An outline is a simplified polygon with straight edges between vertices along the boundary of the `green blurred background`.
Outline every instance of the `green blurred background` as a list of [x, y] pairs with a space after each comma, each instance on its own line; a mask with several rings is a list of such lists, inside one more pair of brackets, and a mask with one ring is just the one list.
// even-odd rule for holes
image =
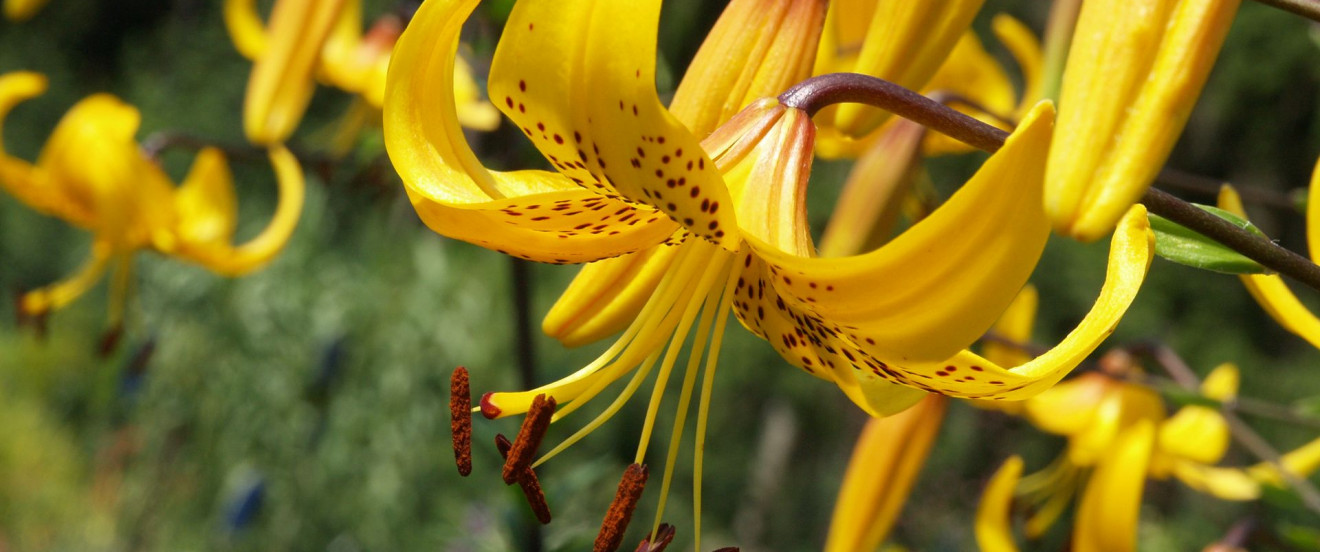
[[[105, 285], [51, 317], [45, 335], [0, 316], [0, 550], [526, 550], [581, 550], [590, 545], [623, 467], [631, 460], [644, 409], [639, 399], [598, 432], [539, 470], [556, 520], [538, 532], [517, 490], [498, 482], [492, 435], [517, 432], [517, 419], [477, 423], [475, 476], [458, 478], [449, 451], [447, 379], [457, 364], [471, 368], [474, 392], [521, 388], [511, 259], [433, 234], [416, 220], [374, 129], [344, 158], [308, 161], [308, 202], [288, 250], [264, 271], [233, 280], [154, 254], [137, 255], [125, 334], [116, 352], [104, 357], [96, 352], [107, 322]], [[28, 23], [0, 22], [0, 71], [31, 69], [50, 76], [51, 92], [16, 109], [4, 125], [5, 148], [32, 160], [64, 110], [88, 94], [108, 90], [143, 110], [142, 140], [158, 131], [180, 132], [226, 145], [241, 145], [240, 112], [250, 64], [235, 52], [223, 28], [218, 0], [55, 1]], [[820, 548], [850, 448], [864, 419], [835, 388], [786, 366], [771, 349], [731, 323], [717, 384], [707, 459], [704, 548], [737, 543], [745, 550], [806, 550]], [[1171, 166], [1281, 195], [1305, 186], [1320, 145], [1320, 51], [1309, 23], [1269, 7], [1244, 5]], [[1286, 404], [1318, 404], [1320, 354], [1264, 317], [1234, 277], [1199, 272], [1157, 260], [1148, 284], [1110, 344], [1155, 339], [1174, 347], [1200, 374], [1227, 360], [1243, 367], [1243, 394]], [[920, 550], [971, 550], [971, 520], [984, 480], [1011, 452], [1027, 455], [1029, 471], [1043, 467], [1064, 444], [1012, 418], [955, 404], [893, 539]], [[74, 270], [89, 253], [89, 235], [0, 195], [0, 312], [13, 313], [15, 292], [51, 283]], [[1147, 487], [1141, 550], [1198, 550], [1243, 517], [1318, 521], [1290, 511], [1286, 497], [1272, 505], [1228, 504], [1204, 499], [1173, 482]], [[1036, 341], [1054, 344], [1087, 311], [1103, 279], [1105, 247], [1054, 238], [1034, 279], [1043, 297]], [[724, 2], [667, 2], [662, 34], [661, 89], [670, 91]], [[275, 188], [268, 164], [236, 161], [241, 237], [256, 233], [274, 208]], [[337, 90], [321, 88], [293, 144], [303, 152], [321, 150], [351, 101]], [[518, 133], [503, 130], [470, 139], [491, 165], [544, 166]], [[565, 374], [593, 358], [601, 346], [567, 350], [536, 333], [536, 383]], [[489, 56], [510, 1], [484, 2], [466, 35], [477, 67]], [[1303, 219], [1297, 210], [1249, 203], [1262, 229], [1296, 250], [1304, 250]], [[532, 317], [542, 315], [576, 269], [529, 265]], [[813, 179], [812, 221], [823, 226], [848, 166], [821, 162]], [[690, 454], [684, 453], [666, 518], [678, 525], [680, 543], [690, 539]], [[976, 28], [985, 31], [992, 14], [1006, 11], [1043, 30], [1047, 2], [989, 0]], [[1314, 438], [1316, 431], [1260, 420], [1255, 427], [1282, 449]], [[937, 184], [952, 188], [980, 161], [976, 156], [933, 162]], [[626, 542], [639, 540], [656, 502], [650, 490]], [[174, 151], [164, 161], [172, 176], [182, 177], [192, 152]], [[1068, 529], [1064, 523], [1031, 550], [1060, 550]], [[378, 0], [366, 2], [369, 17], [396, 7]], [[576, 429], [572, 420], [551, 430], [551, 443]], [[1012, 68], [1004, 48], [987, 38], [987, 47]], [[1255, 462], [1235, 447], [1227, 463]]]

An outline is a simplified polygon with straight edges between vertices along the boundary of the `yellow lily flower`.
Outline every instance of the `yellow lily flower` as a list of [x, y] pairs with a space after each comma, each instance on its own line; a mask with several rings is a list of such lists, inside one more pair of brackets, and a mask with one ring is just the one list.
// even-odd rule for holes
[[[93, 233], [92, 258], [75, 275], [64, 281], [26, 294], [20, 301], [20, 310], [34, 316], [65, 306], [95, 284], [112, 260], [119, 266], [111, 302], [111, 323], [117, 325], [128, 280], [131, 252], [148, 248], [198, 264], [223, 275], [241, 275], [268, 263], [284, 246], [297, 223], [303, 202], [303, 177], [295, 158], [283, 147], [271, 148], [270, 157], [278, 178], [280, 200], [270, 224], [258, 235], [240, 246], [231, 245], [237, 216], [231, 176], [221, 151], [211, 148], [201, 150], [184, 182], [177, 188], [154, 162], [143, 155], [134, 139], [141, 118], [138, 110], [107, 94], [96, 94], [77, 103], [60, 121], [34, 165], [9, 155], [0, 147], [0, 187], [39, 212], [61, 218]], [[0, 124], [14, 105], [43, 93], [47, 79], [36, 73], [18, 72], [0, 76]]]
[[1083, 3], [1063, 76], [1060, 105], [1059, 131], [1050, 151], [1047, 171], [1046, 208], [1057, 231], [1083, 241], [1093, 241], [1110, 232], [1123, 213], [1146, 192], [1158, 173], [1187, 120], [1232, 21], [1240, 0], [1094, 0]]
[[929, 395], [914, 407], [893, 416], [869, 419], [854, 448], [836, 503], [825, 547], [825, 552], [845, 552], [876, 549], [887, 535], [903, 506], [931, 448], [947, 407], [948, 399], [940, 395]]
[[[1242, 282], [1252, 296], [1276, 322], [1284, 328], [1316, 347], [1320, 347], [1320, 321], [1289, 289], [1281, 276], [1269, 274], [1240, 275]], [[1308, 202], [1307, 215], [1307, 234], [1310, 256], [1314, 262], [1320, 262], [1320, 199]], [[1218, 201], [1219, 207], [1246, 219], [1246, 212], [1239, 195], [1230, 185], [1221, 186]], [[1310, 198], [1320, 198], [1320, 161], [1318, 161], [1313, 173], [1310, 185]]]
[[[978, 541], [986, 551], [1014, 551], [1007, 513], [1011, 493], [1030, 502], [1035, 506], [1023, 529], [1026, 536], [1034, 540], [1046, 532], [1081, 491], [1072, 544], [1075, 550], [1133, 550], [1142, 495], [1146, 479], [1164, 479], [1172, 475], [1195, 490], [1228, 500], [1259, 499], [1261, 485], [1283, 486], [1281, 475], [1266, 463], [1245, 469], [1213, 466], [1222, 459], [1229, 445], [1229, 427], [1219, 411], [1202, 405], [1187, 405], [1168, 417], [1162, 400], [1153, 390], [1094, 371], [1071, 379], [1023, 402], [1023, 415], [1041, 430], [1068, 437], [1067, 450], [1046, 469], [1018, 480], [1021, 464], [1002, 466], [983, 496], [977, 526]], [[1239, 375], [1236, 366], [1227, 363], [1214, 369], [1201, 385], [1202, 396], [1226, 402], [1236, 396]], [[1320, 438], [1284, 456], [1283, 465], [1300, 476], [1320, 467]], [[1004, 484], [1016, 489], [1013, 493], [1004, 490]]]
[[[285, 142], [297, 126], [310, 100], [318, 79], [343, 90], [358, 95], [370, 106], [379, 110], [383, 102], [386, 76], [392, 50], [406, 23], [393, 13], [382, 17], [363, 35], [362, 30], [362, 0], [280, 0], [275, 3], [268, 26], [263, 23], [254, 0], [226, 0], [224, 11], [226, 25], [237, 49], [246, 57], [255, 61], [244, 110], [244, 130], [250, 141], [260, 144]], [[460, 101], [459, 117], [463, 125], [480, 130], [491, 130], [498, 125], [499, 113], [481, 97], [470, 67], [460, 59], [456, 62], [454, 81], [456, 99]]]
[[[700, 455], [713, 373], [727, 312], [732, 309], [744, 326], [770, 342], [788, 362], [837, 385], [864, 410], [878, 416], [902, 411], [932, 391], [955, 396], [1021, 398], [1049, 387], [1096, 347], [1131, 301], [1151, 259], [1152, 241], [1143, 209], [1136, 206], [1115, 238], [1108, 280], [1095, 307], [1076, 331], [1049, 355], [1010, 371], [962, 349], [977, 339], [1017, 294], [1041, 253], [1049, 229], [1041, 206], [1042, 160], [1051, 135], [1052, 107], [1046, 102], [1032, 110], [1002, 148], [946, 204], [885, 247], [863, 255], [837, 259], [815, 258], [805, 219], [804, 195], [815, 132], [806, 114], [770, 99], [757, 101], [701, 141], [660, 103], [654, 85], [658, 0], [637, 3], [524, 1], [516, 4], [495, 54], [489, 95], [559, 171], [493, 172], [483, 167], [461, 136], [452, 95], [452, 67], [459, 31], [475, 0], [431, 0], [421, 7], [396, 48], [387, 86], [384, 124], [387, 149], [420, 218], [436, 232], [522, 258], [551, 263], [579, 263], [632, 254], [672, 256], [652, 292], [619, 339], [594, 362], [563, 379], [526, 392], [485, 394], [480, 409], [489, 418], [525, 413], [539, 394], [556, 400], [555, 421], [562, 420], [624, 375], [633, 374], [618, 398], [599, 417], [543, 458], [552, 456], [604, 422], [626, 402], [658, 363], [659, 369], [636, 459], [643, 462], [661, 396], [693, 325], [697, 325], [669, 457], [673, 459], [698, 372], [709, 344], [697, 431]], [[1005, 181], [1017, 185], [1020, 193], [1002, 194]], [[726, 102], [727, 88], [707, 101]]]
[[11, 21], [16, 22], [20, 22], [28, 20], [44, 7], [48, 0], [4, 0], [3, 7], [4, 16]]

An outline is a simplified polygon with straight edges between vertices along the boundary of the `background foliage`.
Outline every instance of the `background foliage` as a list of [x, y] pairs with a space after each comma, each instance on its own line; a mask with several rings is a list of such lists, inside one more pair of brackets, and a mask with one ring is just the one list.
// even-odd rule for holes
[[[523, 387], [516, 369], [509, 258], [439, 237], [419, 224], [390, 169], [377, 131], [368, 132], [347, 159], [319, 155], [349, 100], [335, 90], [320, 90], [295, 142], [311, 177], [304, 217], [287, 251], [265, 271], [231, 280], [155, 255], [138, 256], [126, 335], [116, 353], [97, 354], [106, 310], [104, 286], [51, 318], [45, 335], [0, 317], [0, 550], [510, 550], [531, 547], [533, 529], [521, 497], [492, 476], [498, 461], [490, 446], [478, 446], [475, 477], [458, 478], [448, 452], [447, 377], [454, 365], [470, 367], [475, 391]], [[32, 22], [0, 22], [0, 70], [33, 69], [51, 76], [51, 92], [16, 109], [3, 130], [8, 151], [32, 160], [60, 115], [82, 96], [108, 90], [143, 110], [142, 138], [167, 130], [235, 146], [243, 141], [239, 120], [249, 64], [234, 51], [223, 29], [218, 2], [199, 0], [54, 0]], [[835, 388], [788, 368], [771, 349], [732, 325], [716, 392], [705, 492], [707, 545], [738, 544], [745, 550], [806, 550], [820, 546], [860, 416]], [[1244, 6], [1171, 166], [1282, 194], [1305, 185], [1320, 144], [1320, 49], [1305, 21], [1250, 3]], [[1111, 343], [1156, 339], [1174, 347], [1201, 373], [1226, 360], [1244, 367], [1243, 395], [1316, 405], [1318, 353], [1265, 318], [1235, 279], [1157, 261], [1147, 286]], [[1044, 465], [1063, 445], [1011, 418], [955, 404], [894, 539], [925, 551], [971, 549], [970, 519], [986, 476], [1012, 451], [1026, 454], [1030, 470]], [[548, 550], [580, 550], [590, 542], [622, 468], [630, 461], [643, 412], [628, 407], [615, 421], [540, 471], [557, 520], [539, 536]], [[89, 236], [0, 196], [0, 311], [14, 312], [13, 293], [62, 278], [88, 254]], [[1105, 249], [1054, 238], [1034, 279], [1044, 302], [1036, 340], [1053, 344], [1089, 307], [1102, 279]], [[1203, 500], [1174, 482], [1147, 488], [1142, 550], [1198, 549], [1258, 507]], [[660, 86], [670, 90], [723, 3], [666, 2]], [[274, 181], [264, 160], [236, 165], [243, 236], [256, 232], [274, 207]], [[513, 132], [472, 137], [491, 165], [536, 166], [539, 156]], [[567, 350], [538, 335], [535, 342], [540, 383], [580, 366], [599, 349]], [[1302, 218], [1296, 211], [1254, 203], [1252, 215], [1267, 233], [1302, 250]], [[469, 30], [472, 60], [489, 56], [510, 0], [485, 3]], [[574, 272], [570, 267], [532, 266], [532, 314], [541, 315]], [[813, 187], [812, 220], [823, 224], [847, 166], [820, 162]], [[1046, 2], [989, 0], [977, 27], [1002, 10], [1043, 29]], [[681, 465], [668, 516], [688, 539], [690, 465]], [[1313, 437], [1316, 431], [1259, 421], [1255, 427], [1283, 449]], [[956, 186], [977, 159], [937, 161], [937, 183]], [[516, 430], [517, 420], [477, 423], [476, 443]], [[178, 151], [165, 158], [172, 175], [181, 176], [192, 154]], [[1067, 528], [1056, 530], [1039, 549], [1058, 550]], [[651, 491], [636, 519], [648, 521], [656, 491]], [[369, 16], [394, 7], [379, 0], [367, 3]], [[1228, 462], [1255, 461], [1236, 448]], [[550, 438], [565, 437], [573, 427], [555, 427]], [[1002, 47], [986, 42], [1007, 63]]]

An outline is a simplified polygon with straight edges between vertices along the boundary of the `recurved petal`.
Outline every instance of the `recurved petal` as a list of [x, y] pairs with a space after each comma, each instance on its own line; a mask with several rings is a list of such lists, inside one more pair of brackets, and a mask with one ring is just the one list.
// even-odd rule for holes
[[931, 390], [958, 397], [1006, 400], [1022, 400], [1033, 396], [1052, 386], [1079, 364], [1112, 333], [1138, 292], [1154, 255], [1154, 237], [1150, 231], [1144, 207], [1136, 204], [1120, 224], [1112, 239], [1106, 280], [1094, 305], [1074, 330], [1053, 348], [1027, 363], [1011, 368], [1000, 367], [969, 351], [964, 351], [943, 362], [902, 364], [895, 362], [895, 367]]
[[567, 346], [573, 347], [593, 342], [623, 330], [634, 318], [654, 292], [662, 277], [670, 269], [677, 247], [651, 247], [632, 254], [590, 263], [584, 266], [546, 315], [542, 325], [543, 332]]
[[1122, 433], [1112, 449], [1099, 463], [1084, 491], [1079, 506], [1073, 540], [1073, 550], [1080, 552], [1119, 552], [1135, 550], [1137, 525], [1148, 464], [1152, 453], [1154, 432], [1152, 424], [1144, 419]]
[[939, 209], [883, 247], [863, 255], [841, 258], [814, 258], [790, 255], [751, 237], [747, 240], [769, 267], [772, 290], [787, 305], [847, 329], [854, 342], [878, 356], [896, 362], [938, 361], [948, 358], [980, 337], [1014, 298], [1036, 264], [1049, 231], [1040, 203], [1043, 169], [1041, 161], [1050, 139], [1053, 108], [1042, 102], [996, 154], [992, 155], [975, 175]]
[[629, 253], [660, 243], [679, 227], [663, 215], [647, 207], [606, 197], [576, 184], [563, 175], [538, 171], [491, 173], [484, 168], [464, 140], [455, 106], [454, 79], [459, 30], [477, 2], [473, 0], [430, 0], [420, 8], [395, 47], [387, 89], [383, 120], [387, 150], [420, 217], [434, 230], [445, 235], [518, 256], [549, 262], [587, 262]]
[[[1242, 282], [1252, 296], [1269, 315], [1285, 329], [1315, 346], [1320, 348], [1320, 321], [1289, 289], [1281, 277], [1277, 275], [1256, 274], [1239, 276]], [[1219, 207], [1246, 219], [1246, 214], [1240, 198], [1234, 189], [1227, 184], [1221, 187], [1218, 200]], [[1308, 220], [1308, 234], [1314, 221]], [[1308, 219], [1310, 214], [1308, 206]]]
[[982, 552], [1017, 552], [1018, 549], [1012, 535], [1011, 508], [1014, 491], [1023, 469], [1023, 461], [1019, 456], [1012, 456], [996, 472], [987, 485], [977, 510], [974, 527], [976, 541]]
[[1238, 7], [1239, 0], [1105, 0], [1083, 3], [1063, 80], [1058, 140], [1050, 151], [1046, 196], [1046, 207], [1058, 231], [1085, 241], [1095, 240], [1109, 232], [1128, 207], [1140, 198], [1162, 166], [1190, 114]]
[[[208, 241], [180, 241], [176, 255], [198, 263], [217, 273], [230, 276], [246, 274], [267, 264], [286, 246], [300, 218], [305, 194], [305, 184], [302, 171], [296, 158], [283, 145], [270, 149], [269, 157], [275, 171], [279, 190], [279, 198], [276, 210], [269, 223], [258, 235], [238, 246], [230, 245], [228, 235], [222, 240], [214, 238]], [[213, 163], [215, 159], [199, 159], [189, 177], [198, 179], [192, 186], [215, 188], [222, 187], [228, 172], [225, 168], [204, 165], [198, 168], [197, 163]], [[224, 217], [222, 213], [209, 213], [206, 217]], [[218, 190], [212, 190], [208, 193], [217, 194]]]
[[267, 145], [285, 141], [297, 127], [315, 88], [314, 75], [322, 46], [339, 18], [339, 14], [346, 0], [279, 0], [272, 9], [266, 52], [256, 60], [247, 90], [243, 115], [244, 130], [249, 140], [258, 144]]
[[[739, 234], [733, 208], [709, 212], [701, 207], [714, 203], [732, 205], [721, 176], [694, 136], [662, 106], [655, 90], [656, 40], [660, 0], [621, 2], [606, 0], [528, 0], [516, 3], [494, 57], [489, 86], [491, 100], [514, 121], [552, 163], [572, 179], [599, 193], [616, 194], [632, 202], [651, 205], [678, 221], [690, 232], [732, 250], [738, 247]], [[676, 192], [667, 182], [682, 182], [683, 189]]]

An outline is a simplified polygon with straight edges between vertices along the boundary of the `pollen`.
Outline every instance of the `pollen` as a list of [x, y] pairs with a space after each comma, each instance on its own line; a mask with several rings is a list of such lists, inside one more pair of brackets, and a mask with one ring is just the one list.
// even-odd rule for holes
[[465, 367], [459, 366], [454, 371], [451, 377], [451, 393], [450, 398], [451, 420], [451, 429], [454, 453], [459, 473], [463, 476], [468, 476], [472, 469], [471, 441], [472, 429], [470, 388], [468, 372]]
[[[517, 475], [517, 481], [528, 502], [537, 520], [544, 525], [551, 522], [551, 513], [545, 495], [534, 470], [529, 467]], [[495, 441], [496, 447], [501, 456], [507, 460], [509, 452], [513, 445], [503, 434], [497, 434]]]
[[644, 489], [649, 474], [645, 465], [634, 463], [628, 466], [621, 479], [615, 497], [608, 510], [593, 548], [593, 552], [613, 552], [618, 549], [630, 520]]
[[516, 440], [513, 444], [504, 464], [502, 476], [505, 484], [512, 484], [517, 481], [518, 475], [529, 467], [550, 424], [556, 403], [554, 398], [540, 394], [535, 397], [529, 410], [525, 417]]

